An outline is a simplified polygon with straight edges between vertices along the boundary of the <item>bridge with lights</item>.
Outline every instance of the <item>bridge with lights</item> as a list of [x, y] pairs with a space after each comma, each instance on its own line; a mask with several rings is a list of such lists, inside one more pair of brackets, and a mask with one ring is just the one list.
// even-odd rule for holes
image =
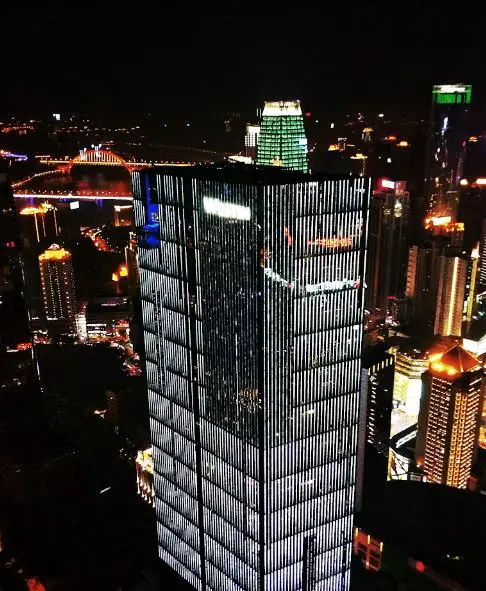
[[152, 166], [192, 166], [194, 162], [159, 162], [126, 160], [114, 152], [96, 147], [92, 150], [84, 149], [76, 156], [71, 158], [55, 159], [48, 157], [40, 159], [40, 163], [50, 166], [55, 166], [56, 168], [40, 172], [12, 183], [15, 198], [28, 200], [32, 201], [36, 199], [66, 201], [74, 200], [89, 201], [107, 200], [126, 201], [132, 201], [132, 193], [121, 193], [113, 191], [98, 191], [94, 190], [78, 191], [35, 190], [28, 187], [32, 182], [40, 179], [62, 175], [68, 175], [73, 167], [78, 165], [123, 167], [130, 172]]
[[98, 146], [93, 149], [86, 149], [80, 150], [79, 154], [72, 158], [67, 157], [63, 159], [59, 159], [45, 158], [40, 160], [40, 163], [51, 166], [57, 166], [59, 171], [69, 172], [73, 166], [77, 165], [90, 166], [107, 166], [124, 167], [130, 172], [151, 166], [190, 166], [194, 164], [193, 162], [162, 162], [126, 160], [112, 151], [100, 149]]

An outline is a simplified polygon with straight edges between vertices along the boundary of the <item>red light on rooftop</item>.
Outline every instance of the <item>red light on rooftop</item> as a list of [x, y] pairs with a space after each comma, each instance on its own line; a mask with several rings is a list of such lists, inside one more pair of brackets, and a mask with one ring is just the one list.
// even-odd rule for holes
[[416, 570], [421, 573], [422, 573], [425, 571], [425, 567], [426, 568], [424, 563], [420, 561], [416, 561], [415, 566]]

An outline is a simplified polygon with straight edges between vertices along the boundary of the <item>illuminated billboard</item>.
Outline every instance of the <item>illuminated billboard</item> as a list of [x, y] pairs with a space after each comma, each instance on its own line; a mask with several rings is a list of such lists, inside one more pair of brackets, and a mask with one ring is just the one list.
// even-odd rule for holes
[[437, 104], [471, 104], [472, 85], [456, 84], [447, 84], [445, 85], [433, 85], [433, 101]]

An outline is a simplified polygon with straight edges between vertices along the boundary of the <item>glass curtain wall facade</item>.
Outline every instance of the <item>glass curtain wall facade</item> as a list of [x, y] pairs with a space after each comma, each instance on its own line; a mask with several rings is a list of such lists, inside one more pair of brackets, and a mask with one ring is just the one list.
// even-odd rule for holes
[[137, 227], [159, 546], [159, 556], [195, 588], [202, 590], [345, 590], [349, 588], [357, 443], [364, 272], [370, 182], [364, 178], [333, 179], [310, 177], [289, 171], [207, 167], [174, 171], [168, 168], [133, 173], [134, 203]]
[[308, 172], [307, 143], [301, 106], [299, 101], [277, 101], [273, 102], [266, 102], [263, 111], [257, 149], [257, 165], [280, 166], [294, 170]]

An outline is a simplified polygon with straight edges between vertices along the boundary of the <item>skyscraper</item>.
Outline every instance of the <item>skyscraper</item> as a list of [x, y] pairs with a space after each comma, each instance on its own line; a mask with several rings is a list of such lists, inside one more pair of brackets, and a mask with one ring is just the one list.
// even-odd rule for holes
[[425, 398], [420, 420], [421, 424], [419, 428], [425, 431], [425, 447], [423, 466], [427, 481], [465, 489], [477, 447], [482, 397], [482, 390], [481, 386], [483, 369], [478, 359], [457, 344], [442, 355], [432, 358], [429, 370], [424, 374], [425, 390]]
[[407, 269], [409, 194], [405, 189], [405, 183], [388, 181], [388, 185], [377, 191], [373, 192], [370, 208], [369, 239], [369, 254], [367, 261], [366, 283], [368, 288], [366, 292], [366, 308], [372, 317], [378, 318], [385, 321], [390, 297], [403, 298], [405, 294], [406, 273]]
[[431, 129], [429, 137], [428, 155], [426, 176], [427, 182], [428, 213], [433, 216], [449, 216], [456, 217], [459, 199], [459, 184], [462, 174], [466, 150], [466, 143], [468, 135], [467, 122], [472, 90], [471, 85], [457, 84], [434, 85], [432, 95]]
[[464, 258], [450, 254], [445, 254], [439, 257], [439, 280], [437, 294], [437, 301], [435, 315], [434, 334], [442, 336], [461, 336], [465, 290], [467, 273], [467, 262]]
[[363, 296], [369, 178], [328, 178], [269, 168], [215, 166], [182, 169], [160, 168], [133, 173], [134, 205], [137, 226], [157, 518], [160, 557], [197, 589], [281, 590], [349, 588], [357, 441]]
[[51, 332], [75, 332], [75, 317], [77, 312], [74, 278], [71, 253], [58, 245], [54, 244], [39, 256], [39, 263], [43, 298], [47, 322]]
[[280, 166], [294, 170], [308, 172], [307, 142], [302, 111], [299, 101], [266, 101], [263, 111], [257, 149], [257, 165]]

